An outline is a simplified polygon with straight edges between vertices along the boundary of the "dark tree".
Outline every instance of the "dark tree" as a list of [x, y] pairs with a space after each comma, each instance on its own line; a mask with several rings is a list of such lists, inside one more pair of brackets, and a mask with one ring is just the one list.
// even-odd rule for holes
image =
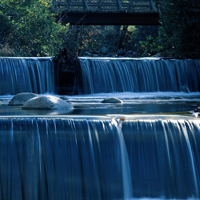
[[181, 57], [189, 57], [193, 58], [200, 57], [200, 50], [199, 46], [200, 42], [200, 0], [169, 0], [161, 2], [162, 7], [161, 8], [161, 14], [162, 12], [161, 18], [162, 26], [168, 38], [167, 42], [165, 44], [165, 48], [169, 51], [165, 51], [172, 56]]

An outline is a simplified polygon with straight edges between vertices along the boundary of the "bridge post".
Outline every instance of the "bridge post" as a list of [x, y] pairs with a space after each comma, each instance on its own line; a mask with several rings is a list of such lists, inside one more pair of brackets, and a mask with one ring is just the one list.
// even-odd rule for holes
[[133, 11], [135, 10], [133, 4], [135, 3], [133, 2], [135, 1], [131, 0], [130, 3], [129, 11], [131, 12], [135, 12]]
[[121, 0], [117, 0], [117, 7], [119, 11], [123, 11], [123, 9], [122, 5]]
[[67, 9], [70, 10], [70, 0], [67, 0]]
[[157, 9], [154, 3], [154, 0], [150, 0], [151, 10], [153, 11], [157, 11]]
[[99, 0], [98, 6], [98, 10], [101, 11], [102, 1], [103, 0]]
[[85, 10], [88, 11], [91, 9], [89, 7], [86, 0], [83, 0], [83, 5]]

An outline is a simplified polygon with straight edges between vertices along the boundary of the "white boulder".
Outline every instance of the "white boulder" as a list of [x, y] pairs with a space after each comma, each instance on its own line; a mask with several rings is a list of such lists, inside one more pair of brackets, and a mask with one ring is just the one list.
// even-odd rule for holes
[[73, 108], [72, 104], [69, 103], [57, 97], [48, 95], [46, 96], [42, 96], [33, 98], [27, 101], [22, 107], [22, 109], [29, 110], [72, 110]]
[[10, 101], [8, 105], [11, 106], [22, 106], [24, 103], [30, 99], [35, 98], [33, 97], [38, 97], [38, 95], [34, 93], [24, 92], [26, 93], [19, 93], [14, 96]]

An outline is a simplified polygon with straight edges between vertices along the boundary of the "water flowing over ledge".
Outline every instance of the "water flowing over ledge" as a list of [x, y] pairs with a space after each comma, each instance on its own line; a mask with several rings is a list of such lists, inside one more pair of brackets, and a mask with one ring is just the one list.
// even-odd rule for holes
[[[187, 93], [200, 91], [200, 60], [184, 59], [186, 60], [170, 59], [148, 58], [139, 59], [129, 58], [79, 58], [80, 61], [82, 77], [77, 76], [71, 77], [71, 75], [64, 77], [62, 81], [69, 82], [71, 89], [76, 87], [78, 94], [83, 90], [83, 94], [107, 93], [120, 92], [187, 92]], [[54, 66], [52, 58], [6, 58], [0, 57], [0, 95], [11, 94], [11, 95], [23, 92], [32, 92], [40, 94], [47, 93], [55, 93], [55, 82], [59, 83], [59, 80], [54, 81]]]
[[1, 159], [0, 168], [0, 181], [1, 185], [0, 190], [1, 197], [4, 199], [37, 200], [35, 199], [47, 200], [72, 200], [77, 199], [82, 200], [95, 199], [99, 200], [143, 198], [143, 197], [156, 198], [163, 197], [163, 199], [167, 198], [184, 199], [192, 197], [199, 198], [200, 178], [200, 152], [199, 148], [200, 142], [200, 121], [191, 119], [132, 119], [121, 121], [114, 119], [75, 119], [60, 117], [62, 118], [0, 118], [0, 155]]
[[54, 69], [52, 58], [6, 58], [0, 57], [0, 95], [9, 94], [13, 95], [22, 92], [32, 92], [40, 94], [45, 93], [53, 93], [55, 92]]
[[[73, 96], [65, 98], [74, 105], [74, 113], [58, 113], [22, 112], [20, 106], [9, 109], [7, 105], [10, 95], [5, 95], [1, 102], [0, 125], [0, 199], [5, 200], [114, 200], [144, 200], [179, 199], [200, 200], [200, 119], [185, 111], [193, 110], [199, 105], [200, 60], [165, 60], [161, 59], [97, 58], [80, 58], [85, 92], [90, 95]], [[54, 72], [51, 58], [0, 58], [0, 91], [4, 94], [13, 94], [26, 91], [38, 93], [54, 92]], [[123, 104], [102, 104], [101, 100], [110, 95], [118, 95], [123, 99]], [[178, 112], [185, 112], [185, 115], [178, 115]]]
[[200, 91], [200, 60], [186, 59], [185, 60], [171, 59], [145, 58], [141, 59], [125, 58], [80, 58], [82, 72], [84, 92], [87, 94], [97, 93], [120, 92], [152, 92], [159, 91], [168, 92], [172, 91], [177, 92], [195, 92]]

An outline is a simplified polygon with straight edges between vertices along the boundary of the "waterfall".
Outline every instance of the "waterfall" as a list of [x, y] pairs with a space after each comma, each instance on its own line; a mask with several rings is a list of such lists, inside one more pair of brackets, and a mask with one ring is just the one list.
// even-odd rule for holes
[[32, 92], [41, 94], [42, 93], [54, 93], [55, 91], [54, 78], [54, 69], [53, 62], [51, 58], [6, 58], [0, 57], [0, 95], [9, 94], [13, 95], [22, 92]]
[[171, 59], [166, 60], [164, 59], [142, 59], [118, 58], [114, 59], [110, 58], [80, 58], [83, 81], [84, 92], [88, 94], [95, 93], [122, 92], [154, 92], [158, 91], [191, 92], [196, 92], [200, 91], [199, 84], [200, 86], [200, 60], [186, 59], [185, 60]]
[[[199, 120], [171, 119], [141, 119], [129, 120], [117, 123], [115, 120], [105, 119], [100, 119], [40, 118], [8, 118], [0, 118], [0, 199], [13, 200], [53, 200], [57, 199], [62, 200], [88, 200], [92, 199], [99, 200], [106, 200], [140, 198], [146, 197], [153, 198], [157, 198], [162, 196], [168, 198], [185, 198], [194, 197], [199, 198], [200, 178], [200, 124]], [[124, 188], [125, 185], [130, 189]]]
[[144, 196], [153, 197], [158, 197], [163, 196], [166, 198], [173, 198], [184, 199], [192, 197], [200, 198], [200, 194], [199, 190], [200, 186], [200, 151], [199, 147], [200, 143], [200, 122], [199, 121], [164, 119], [166, 120], [134, 120], [130, 122], [125, 122], [122, 127], [122, 129], [127, 146], [130, 161], [130, 165], [132, 176], [133, 192], [135, 197], [140, 197]]
[[108, 199], [123, 199], [124, 195], [123, 187], [124, 181], [121, 163], [122, 156], [121, 153], [123, 146], [120, 146], [121, 141], [117, 130], [116, 124], [111, 121], [97, 120], [88, 120], [56, 119], [16, 118], [9, 118], [5, 119], [0, 119], [0, 161], [0, 196], [7, 200], [38, 200], [67, 200], [86, 200], [93, 199], [97, 200]]

